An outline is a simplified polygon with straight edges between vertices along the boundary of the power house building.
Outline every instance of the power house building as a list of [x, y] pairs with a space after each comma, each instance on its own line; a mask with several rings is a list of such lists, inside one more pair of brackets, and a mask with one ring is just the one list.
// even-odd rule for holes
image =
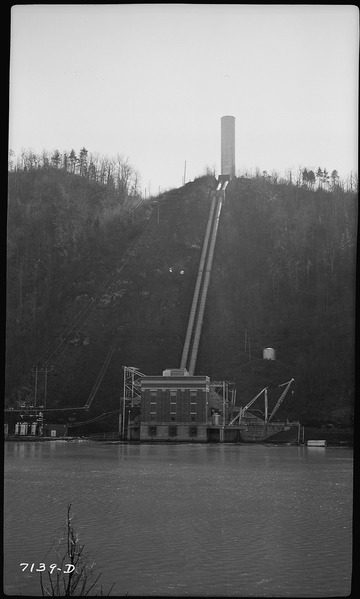
[[190, 376], [186, 369], [163, 370], [163, 376], [144, 376], [141, 380], [141, 410], [140, 441], [152, 440], [165, 441], [207, 441], [207, 422], [211, 420], [210, 395], [210, 380], [208, 376]]

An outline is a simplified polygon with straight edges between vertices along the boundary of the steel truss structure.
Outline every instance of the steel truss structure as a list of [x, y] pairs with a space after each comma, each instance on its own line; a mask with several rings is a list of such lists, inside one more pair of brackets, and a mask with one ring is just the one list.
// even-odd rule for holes
[[140, 381], [145, 375], [139, 371], [136, 367], [123, 366], [124, 373], [123, 392], [121, 399], [119, 429], [124, 439], [125, 433], [125, 418], [126, 408], [130, 408], [134, 406], [140, 406], [141, 400], [141, 388]]

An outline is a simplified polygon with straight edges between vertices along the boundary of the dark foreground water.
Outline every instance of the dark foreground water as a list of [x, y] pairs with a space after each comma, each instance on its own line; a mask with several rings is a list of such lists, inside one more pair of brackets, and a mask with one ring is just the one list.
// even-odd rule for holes
[[[88, 442], [53, 441], [48, 443], [14, 442], [5, 443], [5, 479], [4, 590], [7, 595], [40, 595], [39, 573], [29, 571], [32, 562], [35, 570], [42, 561], [47, 567], [57, 562], [55, 549], [63, 532], [68, 503], [73, 505], [74, 524], [87, 553], [95, 562], [106, 590], [115, 581], [114, 595], [172, 596], [293, 597], [323, 597], [347, 595], [351, 589], [352, 559], [352, 486], [353, 454], [351, 449], [266, 446], [262, 445], [105, 445]], [[21, 571], [20, 563], [30, 563], [25, 573]]]

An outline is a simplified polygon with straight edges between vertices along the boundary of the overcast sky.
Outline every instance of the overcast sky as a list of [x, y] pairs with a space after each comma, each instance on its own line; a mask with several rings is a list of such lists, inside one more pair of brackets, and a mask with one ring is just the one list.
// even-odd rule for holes
[[122, 154], [139, 171], [143, 190], [150, 187], [152, 193], [182, 184], [186, 160], [186, 181], [199, 176], [209, 167], [220, 171], [220, 119], [224, 114], [236, 117], [236, 172], [261, 170], [285, 172], [299, 167], [337, 169], [342, 179], [357, 168], [358, 54], [358, 9], [352, 5], [260, 5], [188, 4], [46, 5], [18, 5], [12, 8], [10, 70], [10, 118], [9, 145], [18, 155], [23, 148], [36, 152], [86, 148], [89, 152], [114, 157]]

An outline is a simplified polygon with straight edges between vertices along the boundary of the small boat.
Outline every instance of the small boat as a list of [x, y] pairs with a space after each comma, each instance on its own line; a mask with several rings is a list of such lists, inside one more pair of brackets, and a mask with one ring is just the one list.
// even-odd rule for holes
[[317, 440], [308, 440], [307, 442], [307, 446], [310, 447], [326, 447], [327, 443], [326, 440], [321, 440], [315, 439]]

